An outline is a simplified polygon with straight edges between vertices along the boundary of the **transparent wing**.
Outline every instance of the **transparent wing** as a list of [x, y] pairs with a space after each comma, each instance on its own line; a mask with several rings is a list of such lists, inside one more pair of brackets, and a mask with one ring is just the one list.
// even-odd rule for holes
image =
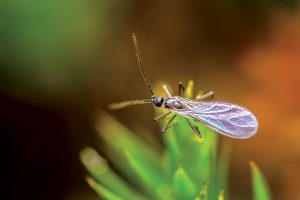
[[246, 138], [250, 137], [256, 133], [258, 127], [258, 123], [254, 115], [250, 111], [243, 107], [228, 103], [222, 102], [199, 102], [191, 100], [183, 99], [184, 103], [188, 105], [189, 109], [184, 110], [180, 111], [173, 111], [178, 114], [184, 115], [202, 123], [216, 131], [224, 135], [236, 138]]

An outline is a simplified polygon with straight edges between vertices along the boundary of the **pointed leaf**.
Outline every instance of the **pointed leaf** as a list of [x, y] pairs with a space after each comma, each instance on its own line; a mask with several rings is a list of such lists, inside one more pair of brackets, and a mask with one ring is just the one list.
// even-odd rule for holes
[[252, 183], [254, 200], [271, 200], [271, 196], [269, 190], [269, 188], [265, 179], [260, 170], [256, 165], [255, 163], [251, 161], [249, 164], [250, 164], [251, 171], [252, 175]]
[[172, 184], [173, 186], [174, 198], [179, 199], [191, 199], [195, 197], [197, 193], [197, 190], [194, 183], [186, 173], [184, 169], [181, 167], [179, 167], [176, 171], [174, 175]]
[[224, 195], [224, 190], [221, 190], [220, 194], [219, 192], [218, 200], [225, 200]]
[[110, 116], [104, 113], [100, 113], [96, 127], [100, 135], [105, 141], [108, 146], [106, 149], [107, 154], [110, 158], [113, 163], [137, 186], [141, 184], [135, 180], [135, 172], [125, 156], [124, 149], [133, 157], [135, 162], [138, 163], [145, 173], [151, 174], [152, 179], [156, 180], [148, 187], [154, 187], [158, 184], [163, 184], [164, 180], [164, 176], [161, 176], [162, 172], [161, 165], [161, 157], [159, 153], [154, 149], [149, 146], [126, 128], [119, 123]]
[[86, 180], [90, 186], [91, 187], [96, 191], [98, 195], [99, 195], [105, 199], [114, 200], [124, 200], [124, 199], [118, 196], [101, 185], [96, 182], [95, 180], [90, 177], [86, 177]]
[[154, 198], [158, 196], [158, 191], [160, 191], [160, 187], [163, 187], [163, 184], [161, 180], [162, 179], [162, 175], [158, 176], [155, 174], [150, 170], [149, 169], [144, 167], [144, 165], [137, 160], [127, 149], [124, 149], [124, 153], [126, 157], [128, 163], [132, 168], [135, 173], [136, 176], [135, 179], [137, 181], [139, 180], [141, 183], [140, 187], [141, 186], [150, 196], [154, 197]]
[[90, 173], [97, 181], [99, 183], [108, 190], [121, 198], [121, 197], [125, 199], [145, 199], [129, 185], [125, 182], [108, 167], [106, 160], [101, 157], [96, 151], [88, 147], [81, 151], [80, 156], [81, 161], [85, 166]]

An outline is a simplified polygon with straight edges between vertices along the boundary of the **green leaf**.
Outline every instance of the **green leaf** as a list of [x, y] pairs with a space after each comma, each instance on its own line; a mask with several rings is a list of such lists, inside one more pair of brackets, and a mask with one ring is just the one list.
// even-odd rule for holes
[[[157, 185], [164, 184], [165, 180], [162, 172], [161, 163], [161, 156], [155, 149], [150, 147], [147, 143], [140, 139], [129, 130], [119, 123], [109, 115], [105, 113], [100, 113], [96, 125], [97, 130], [106, 143], [108, 147], [106, 152], [109, 157], [114, 164], [138, 187], [142, 185], [136, 181], [136, 170], [131, 163], [134, 163], [139, 166], [139, 169], [142, 169], [144, 174], [148, 175], [152, 181], [147, 183], [147, 188], [153, 190]], [[128, 158], [132, 159], [132, 162], [128, 162]]]
[[213, 188], [215, 189], [214, 193], [218, 193], [221, 190], [224, 192], [222, 193], [223, 197], [224, 198], [228, 199], [228, 187], [227, 182], [228, 184], [229, 165], [230, 158], [231, 152], [231, 142], [230, 144], [227, 140], [223, 140], [225, 141], [222, 141], [218, 157], [217, 164], [217, 169], [215, 178], [215, 182], [216, 186]]
[[179, 155], [180, 150], [175, 136], [174, 134], [175, 133], [170, 131], [164, 135], [164, 141], [167, 148], [165, 153], [164, 162], [164, 166], [165, 174], [166, 174], [168, 178], [172, 177], [178, 165], [179, 157], [180, 153]]
[[202, 188], [199, 194], [198, 199], [201, 200], [207, 200], [208, 199], [207, 192], [207, 186], [205, 180], [202, 184]]
[[224, 190], [221, 190], [218, 197], [218, 200], [225, 200], [224, 195]]
[[173, 198], [176, 199], [180, 200], [183, 199], [192, 199], [196, 196], [197, 192], [197, 190], [194, 183], [190, 178], [183, 168], [180, 165], [179, 167], [176, 171], [173, 177], [172, 183], [173, 193]]
[[184, 93], [184, 96], [188, 98], [193, 98], [193, 92], [194, 82], [191, 80], [189, 81]]
[[130, 152], [125, 149], [124, 148], [124, 153], [126, 157], [128, 163], [132, 168], [135, 173], [135, 180], [136, 182], [140, 182], [140, 187], [144, 188], [148, 193], [151, 196], [155, 198], [156, 197], [157, 197], [160, 190], [164, 185], [160, 180], [158, 181], [159, 178], [161, 178], [161, 176], [157, 177], [157, 175], [152, 173], [154, 172], [150, 170], [149, 169], [144, 167], [142, 162], [141, 164], [137, 159], [136, 160]]
[[97, 183], [94, 179], [88, 176], [87, 178], [86, 176], [86, 180], [90, 186], [92, 188], [97, 192], [100, 197], [101, 195], [104, 199], [115, 200], [126, 200], [122, 198], [113, 193], [101, 185]]
[[[136, 191], [112, 171], [108, 166], [106, 160], [101, 157], [96, 151], [92, 149], [87, 147], [88, 148], [83, 149], [80, 154], [80, 158], [82, 162], [90, 173], [97, 181], [100, 184], [108, 190], [121, 198], [121, 197], [126, 199], [129, 198], [134, 200], [145, 199]], [[100, 187], [100, 191], [102, 191], [102, 187]], [[97, 190], [98, 187], [93, 188]]]
[[251, 171], [252, 175], [252, 183], [254, 200], [271, 200], [271, 196], [269, 190], [269, 188], [265, 179], [260, 170], [256, 165], [255, 163], [251, 161], [249, 164], [250, 164]]

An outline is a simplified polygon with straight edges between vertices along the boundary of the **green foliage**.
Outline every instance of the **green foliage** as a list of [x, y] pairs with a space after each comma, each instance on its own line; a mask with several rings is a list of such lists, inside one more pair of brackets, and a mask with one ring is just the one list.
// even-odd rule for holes
[[[184, 118], [179, 116], [174, 121], [174, 125], [163, 135], [164, 147], [161, 151], [153, 148], [107, 114], [101, 113], [96, 124], [97, 130], [105, 142], [107, 146], [105, 153], [116, 168], [126, 179], [121, 178], [108, 166], [106, 161], [93, 149], [89, 148], [83, 149], [80, 155], [82, 162], [90, 173], [91, 177], [87, 177], [87, 182], [99, 195], [105, 199], [118, 199], [145, 200], [149, 199], [154, 200], [207, 200], [214, 199], [223, 200], [226, 198], [227, 180], [229, 157], [229, 150], [228, 145], [218, 145], [218, 135], [208, 128], [198, 123], [197, 124], [203, 138], [199, 138], [191, 129]], [[254, 179], [255, 197], [262, 197], [256, 195], [258, 189], [265, 191], [265, 186], [261, 180], [258, 169], [254, 168]], [[186, 89], [185, 96], [191, 98], [193, 97], [193, 82], [191, 81]], [[162, 109], [157, 109], [157, 114], [161, 114]], [[165, 124], [166, 118], [161, 124]]]
[[[1, 46], [0, 50], [1, 70], [0, 87], [7, 89], [10, 85], [10, 92], [17, 92], [21, 95], [27, 95], [28, 91], [37, 91], [41, 93], [46, 94], [53, 91], [56, 96], [59, 91], [64, 96], [74, 90], [79, 91], [84, 84], [88, 84], [92, 75], [90, 71], [95, 64], [91, 62], [94, 52], [100, 54], [98, 46], [102, 43], [112, 30], [112, 24], [118, 23], [116, 14], [112, 12], [115, 8], [117, 1], [113, 0], [100, 0], [96, 1], [86, 0], [52, 0], [48, 1], [30, 0], [1, 0], [0, 35], [0, 42]], [[101, 65], [101, 70], [105, 70], [105, 65]], [[118, 13], [118, 17], [122, 13]]]
[[254, 196], [254, 200], [270, 200], [271, 198], [267, 183], [259, 168], [255, 165], [255, 163], [251, 161], [250, 164], [251, 171], [252, 175], [252, 184]]

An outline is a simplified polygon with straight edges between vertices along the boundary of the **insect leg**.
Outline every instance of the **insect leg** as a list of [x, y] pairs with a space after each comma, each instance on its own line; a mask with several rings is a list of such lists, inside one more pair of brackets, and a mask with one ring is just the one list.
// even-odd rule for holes
[[168, 97], [171, 98], [172, 96], [169, 90], [166, 85], [163, 85], [163, 89], [164, 89]]
[[157, 121], [165, 117], [171, 113], [171, 111], [168, 112], [158, 116], [153, 119], [155, 121]]
[[198, 137], [202, 138], [202, 136], [197, 126], [193, 126], [189, 119], [187, 118], [185, 118], [187, 121], [189, 125], [194, 132]]
[[163, 134], [169, 127], [170, 129], [170, 125], [173, 120], [174, 120], [177, 115], [175, 115], [177, 114], [173, 115], [166, 125], [165, 125], [161, 131]]
[[178, 96], [181, 96], [181, 92], [184, 92], [185, 89], [182, 83], [183, 82], [179, 82], [179, 85]]
[[201, 96], [197, 97], [196, 98], [197, 101], [200, 101], [205, 99], [211, 96], [211, 98], [213, 98], [214, 92], [212, 91], [209, 92]]

